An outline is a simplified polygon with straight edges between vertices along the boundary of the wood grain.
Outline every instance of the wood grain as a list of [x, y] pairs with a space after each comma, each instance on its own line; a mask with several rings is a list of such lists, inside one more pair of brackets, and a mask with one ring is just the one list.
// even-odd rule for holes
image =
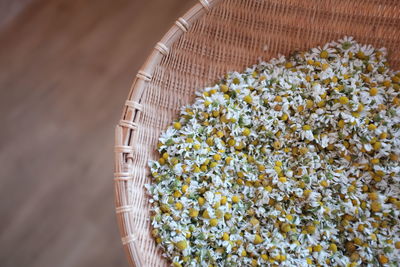
[[0, 29], [7, 27], [10, 22], [16, 17], [27, 7], [34, 1], [37, 1], [35, 0], [0, 0]]
[[155, 44], [178, 16], [194, 4], [195, 0], [148, 0], [144, 1], [122, 0], [85, 0], [79, 1], [57, 0], [35, 0], [11, 19], [0, 32], [0, 194], [2, 202], [0, 206], [0, 266], [126, 266], [115, 218], [112, 174], [113, 170], [114, 125], [118, 122], [133, 77]]

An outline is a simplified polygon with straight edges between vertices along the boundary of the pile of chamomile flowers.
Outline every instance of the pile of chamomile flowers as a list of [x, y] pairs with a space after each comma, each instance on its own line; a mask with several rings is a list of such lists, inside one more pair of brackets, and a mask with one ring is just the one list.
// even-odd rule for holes
[[250, 67], [242, 73], [234, 72], [228, 74], [214, 86], [198, 91], [193, 104], [183, 107], [177, 120], [160, 135], [158, 146], [160, 159], [149, 162], [153, 181], [146, 187], [150, 195], [152, 234], [174, 266], [369, 266], [399, 266], [400, 262], [400, 179], [399, 174], [400, 136], [400, 72], [389, 69], [386, 50], [359, 44], [350, 37], [345, 38], [305, 52], [297, 52], [287, 58], [283, 56]]

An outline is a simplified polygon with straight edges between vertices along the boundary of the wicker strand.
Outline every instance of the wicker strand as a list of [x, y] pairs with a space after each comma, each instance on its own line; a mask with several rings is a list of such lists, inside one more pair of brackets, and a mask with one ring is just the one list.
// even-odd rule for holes
[[137, 237], [133, 235], [129, 235], [131, 236], [122, 237], [122, 239], [121, 237], [123, 245], [125, 245], [129, 243], [135, 242], [137, 239]]
[[137, 73], [136, 77], [139, 79], [141, 79], [145, 81], [150, 81], [152, 77], [153, 76], [149, 74], [142, 70], [141, 70]]
[[133, 152], [133, 148], [130, 146], [124, 146], [120, 145], [122, 146], [116, 146], [114, 147], [114, 151], [117, 153], [131, 153]]
[[126, 172], [122, 172], [120, 173], [114, 173], [114, 180], [117, 181], [125, 181], [133, 179], [135, 177], [130, 173]]
[[136, 123], [126, 120], [120, 120], [120, 121], [119, 125], [121, 126], [135, 130], [136, 130], [138, 126], [137, 125]]
[[208, 1], [206, 0], [199, 0], [200, 3], [206, 10], [208, 13], [210, 10], [210, 5]]
[[169, 50], [167, 46], [161, 42], [158, 42], [155, 47], [155, 49], [159, 51], [159, 52], [165, 56], [167, 56], [169, 52]]
[[175, 23], [183, 32], [187, 32], [188, 31], [189, 25], [184, 18], [182, 18], [182, 17], [178, 19]]
[[129, 205], [124, 206], [116, 207], [116, 212], [117, 214], [122, 213], [124, 213], [132, 211], [135, 209], [135, 206]]
[[126, 100], [125, 105], [133, 109], [135, 109], [141, 111], [143, 110], [143, 106], [142, 105], [135, 101], [130, 100]]

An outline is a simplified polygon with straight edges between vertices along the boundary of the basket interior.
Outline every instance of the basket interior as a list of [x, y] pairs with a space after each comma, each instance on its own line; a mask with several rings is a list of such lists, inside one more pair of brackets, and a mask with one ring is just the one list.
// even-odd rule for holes
[[400, 51], [397, 47], [400, 42], [400, 2], [396, 0], [366, 0], [362, 1], [346, 0], [311, 0], [307, 1], [287, 0], [225, 0], [211, 5], [212, 1], [205, 2], [210, 4], [210, 10], [186, 25], [188, 32], [183, 32], [168, 48], [168, 53], [161, 55], [144, 82], [134, 85], [128, 100], [130, 104], [124, 110], [122, 118], [126, 123], [117, 127], [117, 147], [122, 148], [117, 150], [116, 167], [117, 173], [127, 173], [128, 179], [116, 179], [116, 204], [121, 233], [126, 251], [131, 264], [150, 266], [163, 266], [168, 265], [150, 234], [149, 211], [148, 198], [143, 185], [150, 182], [147, 160], [157, 158], [156, 145], [160, 133], [176, 117], [181, 106], [188, 104], [193, 100], [195, 90], [211, 84], [228, 71], [241, 71], [247, 66], [257, 63], [259, 59], [267, 60], [280, 54], [287, 55], [296, 50], [305, 50], [345, 36], [354, 36], [358, 42], [388, 48], [391, 66], [397, 70], [400, 65]]

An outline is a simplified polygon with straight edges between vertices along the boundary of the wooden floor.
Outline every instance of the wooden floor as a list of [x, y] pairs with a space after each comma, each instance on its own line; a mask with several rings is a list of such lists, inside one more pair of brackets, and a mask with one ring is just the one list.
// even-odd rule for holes
[[114, 126], [118, 120], [133, 77], [155, 44], [159, 40], [176, 18], [196, 2], [191, 0], [21, 0], [25, 8], [13, 8], [13, 18], [9, 18], [0, 27], [0, 236], [0, 266], [127, 266], [116, 223], [113, 198], [113, 152]]

